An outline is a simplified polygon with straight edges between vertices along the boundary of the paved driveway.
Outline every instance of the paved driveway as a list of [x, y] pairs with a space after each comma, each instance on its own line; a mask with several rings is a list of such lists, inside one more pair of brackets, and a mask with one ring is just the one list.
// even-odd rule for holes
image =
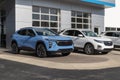
[[27, 64], [20, 63], [13, 61], [6, 60], [2, 59], [0, 59], [0, 80], [120, 80], [120, 76], [119, 78], [120, 72], [120, 68], [112, 68], [108, 69], [92, 70], [70, 70], [54, 69], [48, 68], [36, 66], [31, 65]]
[[[27, 52], [23, 52], [20, 54], [15, 55], [10, 53], [9, 50], [0, 50], [0, 80], [120, 80], [120, 65], [119, 63], [120, 59], [120, 55], [119, 51], [113, 51], [109, 54], [105, 55], [87, 55], [80, 53], [74, 53], [69, 56], [65, 57], [57, 56], [59, 55], [46, 58], [38, 58], [33, 55], [33, 53]], [[109, 64], [107, 63], [110, 62]], [[59, 64], [59, 68], [58, 66]], [[115, 64], [117, 65], [114, 65]], [[102, 67], [99, 67], [100, 66]], [[112, 68], [109, 68], [110, 67]], [[103, 69], [104, 68], [106, 69]], [[93, 70], [90, 70], [91, 69]]]
[[106, 55], [86, 55], [81, 52], [76, 52], [76, 53], [74, 52], [70, 55], [65, 57], [61, 56], [58, 54], [59, 55], [54, 55], [50, 57], [45, 58], [41, 58], [35, 57], [34, 53], [32, 52], [21, 52], [21, 54], [12, 54], [9, 50], [5, 49], [0, 49], [0, 58], [3, 59], [19, 62], [29, 64], [38, 66], [43, 67], [55, 69], [75, 70], [76, 69], [80, 70], [82, 69], [87, 70], [100, 69], [111, 68], [116, 67], [120, 67], [120, 62], [119, 64], [120, 58], [120, 53], [119, 49], [113, 51]]

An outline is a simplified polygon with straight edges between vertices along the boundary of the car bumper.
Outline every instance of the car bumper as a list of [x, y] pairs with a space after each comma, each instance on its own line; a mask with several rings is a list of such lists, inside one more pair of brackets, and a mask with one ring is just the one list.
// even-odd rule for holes
[[69, 53], [73, 51], [75, 49], [70, 48], [72, 49], [60, 49], [56, 51], [50, 51], [48, 52], [55, 53]]
[[109, 52], [113, 50], [113, 48], [109, 48], [109, 49], [97, 50], [94, 51], [98, 52]]

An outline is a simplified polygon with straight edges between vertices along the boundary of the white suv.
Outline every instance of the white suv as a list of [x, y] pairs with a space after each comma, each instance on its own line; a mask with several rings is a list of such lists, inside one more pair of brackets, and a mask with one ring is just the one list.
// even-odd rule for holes
[[115, 47], [119, 47], [120, 49], [120, 31], [106, 31], [108, 32], [103, 32], [101, 35], [101, 37], [108, 38], [112, 40], [114, 44]]
[[111, 40], [112, 39], [110, 39], [99, 37], [93, 32], [89, 30], [85, 30], [71, 29], [65, 29], [67, 30], [63, 30], [60, 34], [61, 35], [71, 37], [73, 41], [75, 49], [83, 49], [86, 54], [90, 54], [101, 53], [107, 54], [109, 52], [113, 49], [113, 44]]

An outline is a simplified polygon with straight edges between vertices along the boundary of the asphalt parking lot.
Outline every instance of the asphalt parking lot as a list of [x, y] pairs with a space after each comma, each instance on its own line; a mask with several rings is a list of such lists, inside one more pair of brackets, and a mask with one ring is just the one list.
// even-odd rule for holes
[[12, 53], [8, 50], [4, 49], [0, 49], [0, 80], [120, 80], [119, 73], [120, 75], [120, 62], [119, 64], [120, 57], [120, 52], [119, 50], [115, 50], [110, 53], [106, 55], [86, 55], [81, 52], [71, 54], [70, 56], [64, 57], [63, 57], [59, 55], [53, 55], [52, 57], [44, 58], [37, 58], [33, 53], [29, 52], [23, 52], [20, 54], [10, 54]]
[[9, 51], [11, 50], [3, 49], [1, 49], [0, 52], [0, 58], [3, 59], [19, 62], [28, 64], [43, 67], [58, 69], [66, 69], [70, 70], [79, 69], [77, 70], [84, 69], [88, 69], [86, 70], [95, 69], [103, 69], [108, 68], [119, 67], [120, 65], [119, 60], [120, 62], [120, 53], [119, 49], [114, 50], [108, 54], [104, 55], [100, 54], [94, 55], [87, 55], [82, 52], [74, 52], [70, 55], [65, 57], [58, 54], [59, 55], [52, 55], [51, 57], [43, 58], [39, 58], [35, 56], [33, 52], [21, 52], [21, 54], [13, 54]]

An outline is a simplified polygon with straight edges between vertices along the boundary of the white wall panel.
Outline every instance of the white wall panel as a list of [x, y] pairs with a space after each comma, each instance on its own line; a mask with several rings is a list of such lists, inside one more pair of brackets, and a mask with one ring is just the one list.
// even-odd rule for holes
[[16, 30], [17, 30], [23, 27], [31, 27], [32, 25], [32, 1], [30, 0], [17, 0], [16, 3]]

